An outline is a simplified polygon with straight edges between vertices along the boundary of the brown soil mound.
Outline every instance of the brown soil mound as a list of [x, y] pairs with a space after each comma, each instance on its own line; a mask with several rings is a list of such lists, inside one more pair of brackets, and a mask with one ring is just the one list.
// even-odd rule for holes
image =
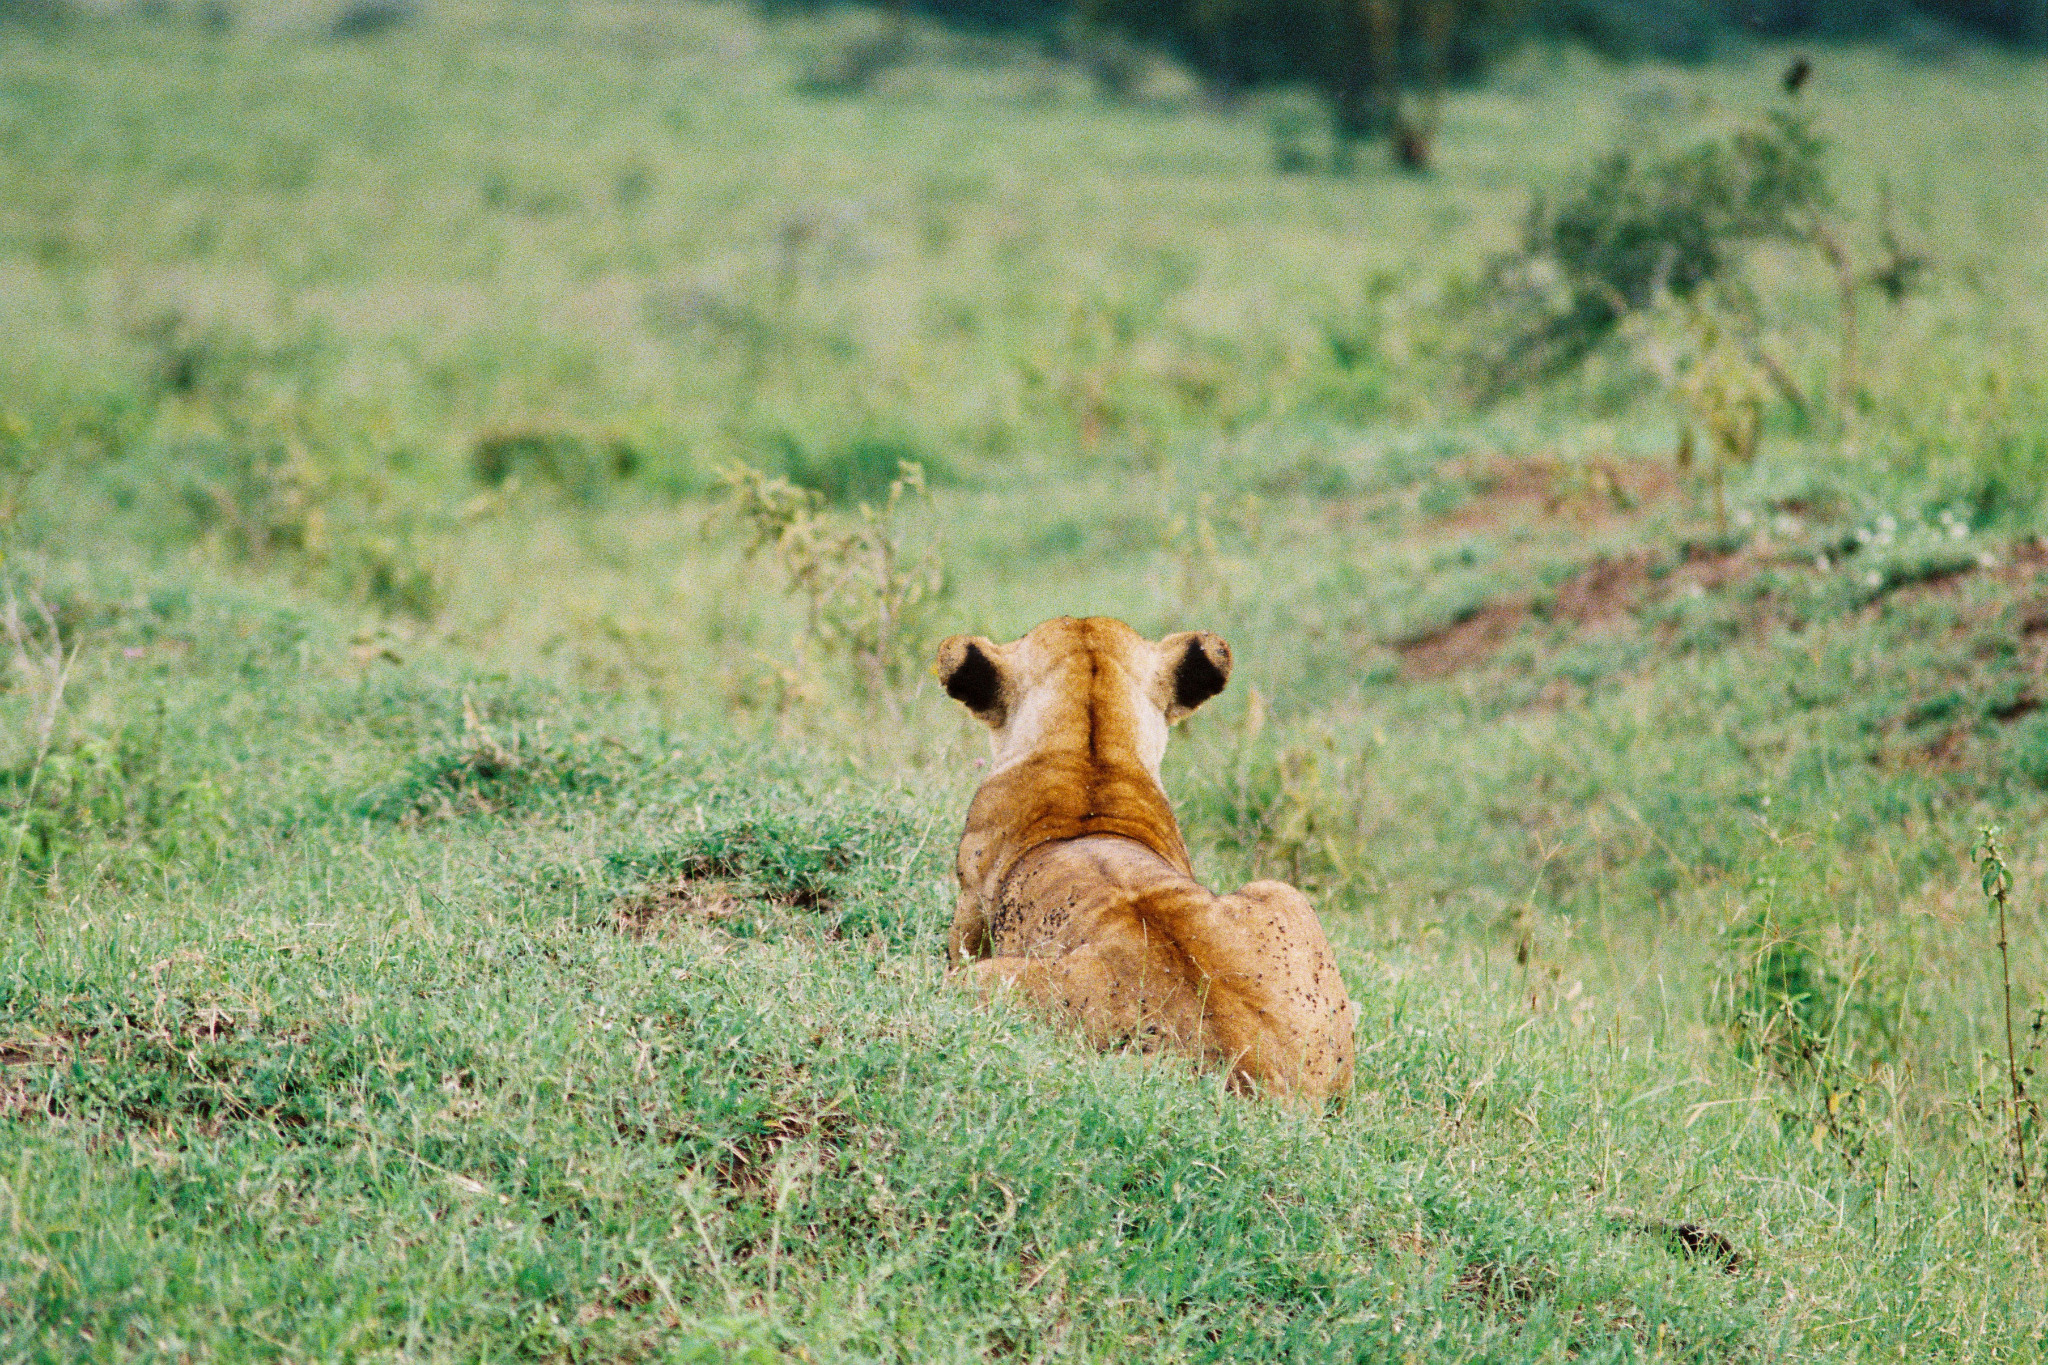
[[[1988, 576], [2013, 586], [2030, 585], [2048, 571], [2048, 539], [2033, 537], [2011, 544], [2002, 555], [1995, 556], [1991, 568], [1972, 567], [1931, 575], [1898, 589], [1892, 596], [1902, 599], [1945, 595], [1959, 590], [1963, 584]], [[2048, 629], [2048, 601], [2022, 605], [2018, 619], [2025, 634]], [[1994, 609], [2003, 612], [2007, 608], [2001, 603]], [[2027, 622], [2039, 622], [2031, 627]]]
[[1610, 459], [1572, 465], [1545, 458], [1496, 456], [1462, 472], [1474, 489], [1471, 499], [1444, 518], [1445, 525], [1464, 531], [1481, 530], [1538, 517], [1553, 521], [1561, 518], [1584, 524], [1608, 522], [1674, 495], [1678, 484], [1670, 466], [1663, 462]]
[[668, 883], [647, 887], [620, 897], [612, 906], [612, 927], [636, 939], [656, 934], [681, 922], [715, 925], [736, 920], [751, 911], [770, 906], [823, 914], [837, 910], [839, 902], [828, 892], [804, 886], [778, 894], [764, 894], [758, 887], [736, 882], [702, 880], [685, 876]]
[[2036, 538], [2019, 544], [1995, 567], [1977, 574], [1944, 574], [1901, 589], [1895, 596], [1905, 599], [1959, 596], [1964, 581], [1990, 576], [2011, 592], [1983, 595], [1956, 614], [1952, 629], [1959, 638], [1975, 638], [1978, 643], [1967, 666], [1937, 680], [1933, 693], [1998, 698], [1980, 710], [1966, 709], [1928, 735], [1911, 712], [1897, 719], [1883, 761], [1939, 769], [1966, 767], [1990, 728], [2018, 723], [2048, 706], [2048, 543]]
[[612, 919], [615, 928], [635, 938], [646, 937], [682, 921], [715, 924], [735, 918], [745, 910], [745, 903], [726, 882], [701, 882], [686, 878], [670, 884], [645, 889], [620, 898], [613, 906]]
[[[1715, 589], [1754, 572], [1761, 561], [1744, 550], [1726, 554], [1698, 550], [1660, 579], [1651, 575], [1652, 555], [1641, 549], [1621, 556], [1598, 558], [1556, 588], [1541, 605], [1541, 615], [1550, 622], [1590, 631], [1631, 616], [1649, 604], [1683, 591]], [[1393, 646], [1403, 659], [1403, 677], [1419, 680], [1444, 677], [1491, 660], [1539, 611], [1537, 595], [1530, 593], [1490, 603], [1446, 627], [1397, 640]]]
[[[1447, 626], [1392, 641], [1402, 660], [1402, 677], [1412, 680], [1439, 679], [1490, 661], [1531, 621], [1539, 618], [1586, 634], [1598, 631], [1681, 594], [1715, 592], [1754, 575], [1766, 567], [1798, 568], [1804, 558], [1778, 558], [1749, 546], [1726, 553], [1695, 546], [1680, 563], [1653, 575], [1653, 557], [1646, 549], [1594, 560], [1544, 598], [1531, 592], [1492, 601]], [[2000, 628], [2009, 628], [2025, 646], [2039, 640], [2041, 648], [2028, 650], [2044, 680], [2013, 706], [2009, 720], [2030, 713], [2048, 699], [2048, 583], [2048, 541], [2031, 539], [2013, 544], [1990, 565], [1948, 569], [1887, 589], [1864, 610], [1883, 611], [1886, 604], [1957, 595], [1967, 584], [1992, 578], [2010, 587], [2016, 596], [1998, 596], [1958, 620], [1957, 630], [1979, 629], [1997, 618]], [[1747, 635], [1764, 633], [1776, 619], [1773, 601], [1760, 597], [1742, 628]]]
[[1393, 646], [1402, 658], [1402, 677], [1414, 680], [1439, 679], [1477, 665], [1494, 656], [1521, 628], [1530, 615], [1527, 601], [1490, 603], [1467, 617], [1438, 630], [1395, 641]]

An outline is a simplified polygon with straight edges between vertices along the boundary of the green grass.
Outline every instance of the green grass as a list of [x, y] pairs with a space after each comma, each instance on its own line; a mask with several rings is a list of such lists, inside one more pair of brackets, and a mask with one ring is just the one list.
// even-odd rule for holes
[[[1995, 933], [1967, 858], [1978, 824], [2001, 823], [2017, 879], [2012, 948], [2022, 1047], [2038, 1063], [2048, 980], [2044, 523], [2048, 89], [2040, 63], [1975, 52], [1935, 68], [1860, 49], [1822, 50], [1812, 94], [1852, 232], [1870, 233], [1879, 184], [1941, 266], [1929, 293], [1864, 313], [1863, 390], [1842, 422], [1771, 411], [1760, 460], [1730, 477], [1728, 526], [1672, 464], [1673, 411], [1644, 367], [1621, 353], [1510, 407], [1475, 415], [1451, 391], [1457, 328], [1434, 303], [1513, 235], [1531, 189], [1553, 189], [1617, 137], [1678, 145], [1769, 98], [1780, 54], [1767, 48], [1704, 68], [1614, 67], [1538, 49], [1450, 103], [1434, 176], [1277, 177], [1261, 114], [1172, 97], [1111, 109], [1034, 54], [920, 31], [918, 57], [857, 99], [802, 94], [803, 71], [858, 19], [774, 26], [734, 8], [453, 5], [376, 40], [324, 41], [317, 13], [278, 10], [221, 34], [170, 15], [0, 30], [0, 572], [17, 603], [0, 701], [0, 1359], [2024, 1360], [2042, 1353], [2041, 1206], [2012, 1190]], [[927, 553], [949, 586], [906, 619], [913, 653], [957, 628], [1007, 638], [1060, 611], [1223, 632], [1239, 661], [1231, 689], [1175, 738], [1165, 777], [1206, 877], [1290, 876], [1314, 895], [1361, 1013], [1359, 1091], [1322, 1117], [1242, 1102], [1178, 1063], [1106, 1056], [953, 988], [941, 972], [953, 844], [983, 749], [974, 726], [912, 666], [899, 689], [811, 627], [804, 573], [853, 566], [824, 615], [855, 622]], [[1835, 365], [1831, 291], [1811, 260], [1775, 253], [1753, 269], [1788, 367], [1817, 394]], [[742, 461], [818, 490], [817, 535], [753, 553], [718, 481]], [[878, 513], [899, 459], [925, 464], [932, 492]], [[851, 558], [819, 556], [874, 515]]]

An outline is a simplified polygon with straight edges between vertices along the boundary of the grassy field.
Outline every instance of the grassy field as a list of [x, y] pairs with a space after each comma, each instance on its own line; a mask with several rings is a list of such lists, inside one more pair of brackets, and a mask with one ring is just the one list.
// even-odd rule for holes
[[[1528, 211], [1610, 146], [1683, 147], [1771, 104], [1784, 51], [1671, 69], [1534, 49], [1450, 101], [1433, 174], [1277, 175], [1265, 102], [1216, 107], [1167, 72], [1121, 104], [1026, 47], [918, 30], [910, 57], [852, 95], [819, 90], [866, 20], [771, 24], [735, 6], [446, 3], [387, 35], [337, 42], [318, 8], [269, 7], [222, 31], [184, 13], [0, 27], [0, 559], [9, 665], [1, 692], [0, 1359], [2036, 1360], [2048, 1349], [2047, 1132], [2028, 1097], [2014, 1149], [1997, 929], [1971, 849], [1994, 823], [2012, 873], [2009, 974], [2021, 1064], [2048, 1049], [2048, 371], [2048, 67], [1986, 51], [1929, 64], [1870, 49], [1820, 49], [1809, 94], [1850, 241], [1868, 251], [1885, 211], [1935, 269], [1897, 308], [1866, 296], [1847, 402], [1769, 406], [1757, 460], [1728, 472], [1723, 520], [1703, 472], [1676, 468], [1676, 408], [1652, 358], [1611, 347], [1580, 374], [1481, 412], [1458, 396], [1459, 296]], [[984, 747], [925, 671], [932, 643], [957, 629], [1007, 638], [1063, 611], [1224, 633], [1238, 658], [1231, 689], [1176, 735], [1165, 775], [1205, 877], [1289, 876], [1315, 897], [1361, 1011], [1358, 1093], [1321, 1117], [1243, 1102], [1176, 1063], [1095, 1054], [945, 982], [951, 851]], [[1771, 347], [1807, 395], [1841, 377], [1835, 290], [1814, 253], [1774, 247], [1750, 263]]]

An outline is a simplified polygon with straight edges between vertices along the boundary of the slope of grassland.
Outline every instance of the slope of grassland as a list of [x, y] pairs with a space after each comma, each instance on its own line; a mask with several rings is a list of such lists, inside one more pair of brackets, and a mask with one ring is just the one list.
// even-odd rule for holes
[[[1620, 137], [1675, 143], [1767, 100], [1778, 53], [1682, 72], [1538, 53], [1450, 106], [1437, 176], [1274, 177], [1258, 110], [1102, 106], [1068, 71], [935, 33], [859, 98], [805, 95], [803, 75], [860, 21], [776, 29], [722, 6], [453, 6], [370, 42], [337, 43], [285, 12], [222, 34], [169, 18], [0, 29], [0, 513], [13, 659], [0, 704], [7, 860], [0, 956], [0, 1358], [2031, 1360], [2045, 1331], [2039, 1201], [2014, 1188], [1998, 954], [1969, 853], [1976, 827], [1999, 823], [2013, 872], [2011, 975], [2022, 1062], [2044, 1047], [2048, 628], [2043, 373], [2048, 92], [2040, 65], [1976, 55], [1945, 69], [1827, 50], [1814, 95], [1852, 228], [1872, 231], [1877, 183], [1941, 264], [1929, 292], [1866, 314], [1861, 385], [1843, 421], [1773, 409], [1759, 461], [1730, 475], [1727, 522], [1672, 460], [1671, 410], [1623, 359], [1482, 418], [1454, 403], [1437, 296], [1511, 235], [1527, 200]], [[1316, 895], [1361, 1012], [1359, 1091], [1328, 1116], [1243, 1103], [1176, 1062], [1093, 1054], [943, 979], [950, 855], [982, 742], [920, 670], [929, 643], [956, 628], [1007, 637], [1065, 610], [1222, 631], [1239, 659], [1230, 689], [1175, 738], [1166, 777], [1206, 876], [1290, 875]], [[1816, 395], [1836, 374], [1829, 278], [1791, 253], [1756, 263], [1789, 368]], [[790, 537], [718, 486], [739, 462], [816, 489]], [[923, 465], [931, 494], [886, 500], [902, 459]]]
[[[64, 582], [56, 606], [86, 645], [67, 703], [121, 755], [102, 777], [44, 774], [113, 808], [69, 815], [48, 885], [16, 900], [4, 962], [8, 1354], [31, 1358], [428, 1356], [948, 1358], [1753, 1358], [2025, 1355], [2040, 1327], [2031, 1235], [2002, 1186], [1995, 1117], [1940, 1139], [1860, 1098], [1834, 1122], [1787, 1121], [1793, 1097], [1700, 1057], [1698, 998], [1662, 999], [1633, 1018], [1564, 993], [1508, 964], [1459, 961], [1423, 932], [1392, 940], [1331, 914], [1361, 1018], [1361, 1091], [1330, 1118], [1246, 1104], [1173, 1063], [1092, 1055], [1005, 1012], [977, 1009], [940, 975], [947, 853], [962, 783], [849, 773], [827, 752], [665, 729], [610, 698], [491, 678], [451, 663], [365, 658], [327, 614], [260, 594], [151, 578]], [[1800, 888], [1813, 853], [1765, 866]], [[1439, 852], [1438, 876], [1473, 875]]]

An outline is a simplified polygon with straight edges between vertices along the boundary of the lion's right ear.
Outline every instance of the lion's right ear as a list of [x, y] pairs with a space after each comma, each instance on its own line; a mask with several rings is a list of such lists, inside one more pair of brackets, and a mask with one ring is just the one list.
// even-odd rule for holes
[[1003, 682], [997, 647], [986, 638], [957, 635], [946, 640], [939, 648], [937, 662], [939, 678], [947, 693], [989, 725], [999, 725], [1003, 712]]

